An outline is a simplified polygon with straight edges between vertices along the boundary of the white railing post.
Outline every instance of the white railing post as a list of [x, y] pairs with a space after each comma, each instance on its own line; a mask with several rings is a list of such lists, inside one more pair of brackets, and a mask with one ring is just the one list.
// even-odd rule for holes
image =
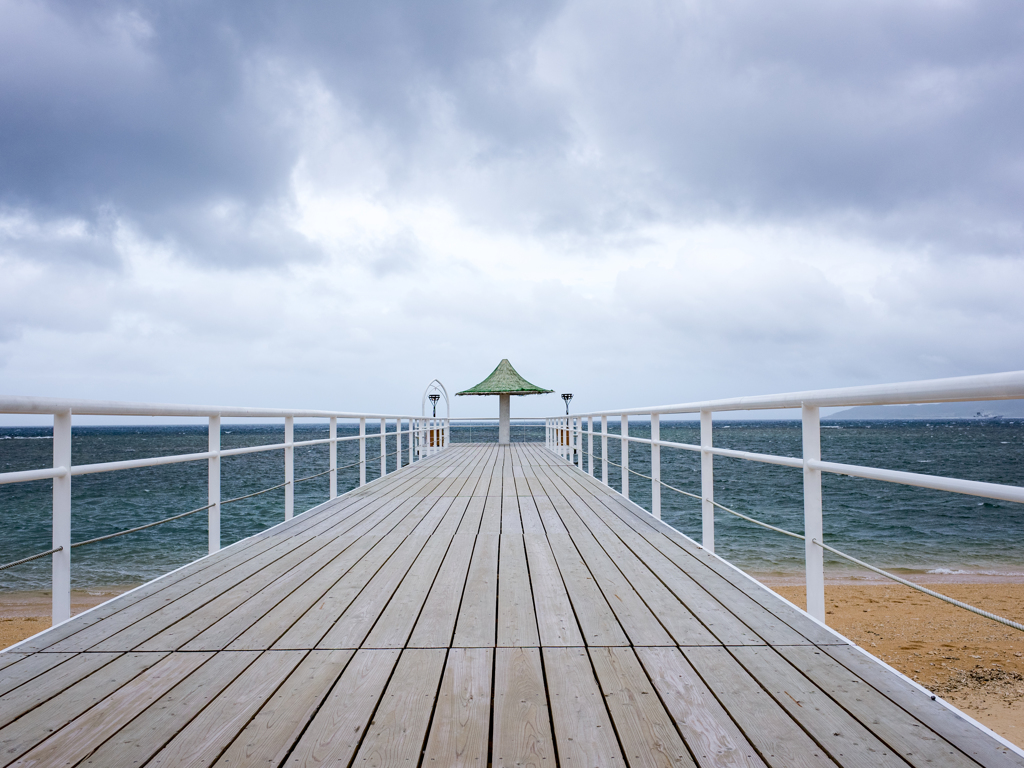
[[71, 615], [70, 595], [71, 539], [71, 446], [72, 422], [71, 410], [54, 414], [53, 439], [53, 468], [63, 467], [66, 471], [65, 476], [53, 478], [52, 524], [52, 548], [63, 548], [52, 555], [52, 624], [56, 625], [69, 619]]
[[285, 446], [284, 450], [285, 468], [285, 499], [284, 520], [292, 519], [294, 512], [294, 446], [294, 417], [288, 415], [285, 419]]
[[408, 449], [408, 462], [410, 465], [414, 463], [415, 459], [414, 454], [414, 444], [415, 426], [416, 420], [411, 418], [409, 420]]
[[359, 463], [359, 485], [362, 486], [366, 484], [366, 421], [365, 417], [360, 417], [359, 422], [359, 455], [358, 459]]
[[607, 460], [608, 452], [608, 442], [607, 419], [607, 415], [601, 415], [601, 431], [602, 435], [601, 440], [602, 464], [602, 483], [608, 486], [608, 464]]
[[[711, 552], [715, 551], [715, 527], [714, 506], [713, 454], [703, 449], [701, 453], [702, 539], [703, 547]], [[712, 411], [700, 411], [700, 436], [702, 449], [712, 448]]]
[[582, 429], [581, 419], [577, 417], [572, 417], [571, 423], [572, 435], [572, 463], [575, 465], [582, 460], [582, 452], [581, 427]]
[[335, 499], [337, 495], [337, 417], [330, 417], [329, 436], [331, 441], [329, 445], [329, 499]]
[[444, 422], [444, 436], [443, 445], [446, 449], [449, 445], [450, 441], [450, 421], [447, 417]]
[[588, 417], [588, 472], [591, 477], [594, 477], [593, 428], [593, 416]]
[[656, 519], [661, 519], [661, 483], [660, 446], [655, 443], [660, 440], [660, 414], [651, 413], [651, 466], [652, 490], [651, 513]]
[[629, 498], [629, 475], [628, 471], [629, 463], [629, 443], [627, 439], [629, 431], [629, 421], [628, 416], [624, 415], [621, 418], [620, 436], [621, 452], [621, 492], [624, 497]]
[[386, 419], [380, 419], [380, 476], [383, 477], [386, 475]]
[[580, 471], [585, 471], [585, 436], [584, 431], [585, 421], [585, 417], [579, 416], [575, 421], [577, 449], [579, 465]]
[[820, 440], [820, 412], [817, 406], [802, 406], [802, 432], [803, 452], [805, 561], [806, 569], [806, 609], [809, 614], [821, 621], [825, 621], [823, 554], [824, 550], [815, 544], [823, 542], [821, 471], [807, 466], [807, 461], [821, 461]]
[[402, 418], [400, 417], [396, 419], [396, 471], [402, 467]]
[[209, 420], [208, 433], [208, 449], [210, 453], [217, 454], [208, 459], [208, 504], [212, 505], [208, 511], [208, 551], [211, 555], [220, 549], [221, 539], [220, 531], [221, 523], [220, 517], [221, 509], [221, 467], [219, 454], [221, 446], [221, 420], [219, 416], [210, 416]]

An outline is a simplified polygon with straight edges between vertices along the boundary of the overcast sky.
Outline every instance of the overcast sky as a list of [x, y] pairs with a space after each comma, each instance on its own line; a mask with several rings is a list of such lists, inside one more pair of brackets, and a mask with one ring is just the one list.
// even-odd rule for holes
[[[1024, 9], [1018, 0], [775, 0], [582, 1], [383, 0], [361, 3], [165, 0], [0, 0], [0, 394], [417, 412], [424, 386], [436, 376], [453, 391], [475, 385], [505, 356], [533, 383], [577, 395], [572, 405], [591, 409], [1024, 369]], [[512, 415], [558, 412], [558, 394], [515, 401]], [[456, 415], [496, 414], [494, 398], [456, 398]]]

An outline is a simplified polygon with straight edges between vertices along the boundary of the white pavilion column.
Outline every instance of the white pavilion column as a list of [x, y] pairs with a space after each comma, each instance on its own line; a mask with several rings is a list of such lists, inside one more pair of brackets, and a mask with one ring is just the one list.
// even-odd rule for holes
[[501, 445], [506, 445], [510, 443], [510, 394], [506, 393], [499, 393], [499, 434], [498, 443]]

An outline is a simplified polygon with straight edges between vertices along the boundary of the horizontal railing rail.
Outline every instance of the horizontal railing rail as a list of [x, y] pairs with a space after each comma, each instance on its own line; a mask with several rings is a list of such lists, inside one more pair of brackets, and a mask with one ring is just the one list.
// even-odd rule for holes
[[635, 408], [575, 413], [574, 416], [631, 415], [700, 413], [704, 411], [717, 412], [752, 410], [797, 409], [805, 407], [850, 407], [868, 405], [892, 405], [993, 400], [1024, 399], [1024, 370], [1000, 373], [865, 386], [804, 391], [771, 395], [731, 398]]
[[[660, 519], [662, 487], [701, 501], [702, 547], [714, 553], [715, 509], [722, 510], [761, 527], [803, 540], [808, 614], [825, 621], [824, 585], [824, 551], [946, 601], [1021, 630], [1019, 624], [945, 596], [866, 563], [824, 543], [821, 480], [823, 472], [1024, 504], [1024, 487], [821, 460], [820, 407], [834, 407], [1024, 399], [1024, 371], [962, 377], [727, 399], [571, 414], [546, 418], [546, 448], [594, 475], [596, 459], [601, 462], [601, 482], [608, 484], [608, 465], [620, 467], [620, 493], [628, 499], [630, 475], [651, 481], [651, 514]], [[798, 534], [770, 525], [726, 507], [714, 500], [714, 459], [718, 456], [789, 467], [803, 471], [804, 534]], [[803, 456], [784, 456], [714, 447], [712, 437], [713, 414], [717, 412], [800, 408], [802, 427]], [[701, 494], [690, 493], [661, 481], [661, 448], [695, 452], [701, 455]], [[660, 422], [663, 416], [700, 413], [700, 445], [660, 440]], [[630, 469], [628, 446], [636, 443], [651, 447], [650, 476]], [[629, 435], [629, 417], [645, 416], [650, 418], [650, 438]], [[608, 459], [608, 438], [619, 440], [621, 464]], [[619, 433], [608, 432], [609, 417], [619, 417]], [[595, 437], [600, 440], [600, 456], [594, 452]], [[595, 430], [594, 419], [600, 419], [600, 431]]]
[[[52, 549], [0, 566], [0, 571], [53, 555], [53, 624], [70, 619], [71, 549], [161, 525], [206, 510], [209, 554], [221, 549], [221, 507], [277, 489], [284, 489], [284, 520], [294, 517], [294, 485], [329, 474], [329, 499], [336, 499], [338, 471], [359, 466], [358, 486], [367, 484], [367, 466], [380, 461], [380, 477], [387, 475], [389, 458], [396, 457], [395, 470], [403, 467], [403, 454], [407, 452], [407, 465], [437, 453], [450, 443], [450, 419], [418, 416], [335, 411], [196, 406], [0, 396], [0, 413], [47, 415], [53, 416], [53, 466], [0, 473], [0, 485], [48, 480], [53, 480]], [[157, 521], [80, 542], [71, 542], [71, 478], [85, 475], [170, 465], [206, 460], [208, 468], [208, 503], [204, 506]], [[208, 422], [208, 451], [77, 465], [72, 463], [72, 415], [115, 416], [205, 417]], [[284, 482], [233, 499], [221, 500], [221, 459], [270, 451], [281, 451], [284, 456]], [[284, 442], [234, 448], [221, 449], [221, 418], [282, 418], [284, 422]], [[328, 469], [299, 479], [294, 478], [294, 449], [328, 445]], [[296, 418], [329, 420], [329, 437], [294, 441], [294, 426]], [[358, 441], [358, 461], [339, 467], [337, 463], [337, 444]], [[338, 420], [358, 422], [358, 435], [337, 436]], [[379, 455], [367, 455], [367, 441], [379, 440]], [[380, 432], [366, 432], [367, 421], [380, 421]], [[387, 452], [387, 440], [396, 440], [397, 451]], [[395, 429], [388, 430], [391, 421]]]

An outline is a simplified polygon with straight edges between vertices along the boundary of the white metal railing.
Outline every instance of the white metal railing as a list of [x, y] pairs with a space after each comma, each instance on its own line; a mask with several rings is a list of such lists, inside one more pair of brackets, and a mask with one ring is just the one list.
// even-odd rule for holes
[[[823, 541], [821, 475], [825, 472], [1020, 503], [1024, 503], [1024, 487], [823, 461], [820, 446], [820, 407], [1024, 399], [1024, 371], [859, 387], [821, 390], [615, 410], [546, 418], [546, 448], [593, 475], [595, 458], [601, 459], [601, 481], [608, 485], [608, 437], [621, 441], [621, 494], [628, 498], [630, 473], [651, 481], [651, 514], [660, 520], [662, 486], [701, 500], [702, 547], [714, 553], [715, 512], [717, 508], [770, 529], [805, 540], [805, 572], [808, 614], [825, 621], [824, 585], [824, 550], [896, 580], [1022, 630], [1021, 625], [1005, 620], [910, 583], [826, 545]], [[762, 523], [715, 502], [713, 460], [716, 455], [784, 466], [803, 470], [804, 535], [796, 534]], [[713, 447], [712, 420], [715, 412], [801, 408], [803, 451], [799, 458]], [[701, 456], [701, 492], [699, 496], [661, 482], [660, 449], [667, 448], [698, 452]], [[700, 414], [700, 445], [660, 440], [660, 419], [665, 415]], [[642, 475], [630, 469], [628, 445], [633, 443], [651, 446], [651, 475]], [[651, 422], [651, 438], [629, 436], [629, 416], [648, 416]], [[620, 434], [608, 433], [608, 417], [620, 417]], [[600, 457], [594, 454], [594, 436], [600, 437]], [[600, 431], [595, 433], [594, 418], [600, 418]]]
[[[359, 465], [359, 486], [366, 485], [368, 464], [367, 447], [367, 440], [379, 440], [380, 477], [386, 476], [389, 457], [396, 456], [395, 469], [403, 467], [403, 436], [408, 436], [407, 465], [434, 454], [448, 445], [449, 421], [445, 418], [428, 418], [406, 415], [304, 410], [193, 406], [21, 397], [0, 397], [0, 413], [53, 415], [53, 466], [0, 474], [0, 485], [53, 479], [52, 528], [52, 549], [0, 566], [1, 570], [52, 554], [52, 617], [54, 625], [70, 618], [71, 549], [140, 530], [203, 511], [208, 511], [208, 552], [213, 553], [221, 548], [221, 506], [284, 487], [284, 520], [292, 519], [294, 512], [294, 485], [329, 473], [329, 499], [336, 498], [338, 470]], [[71, 480], [74, 476], [206, 460], [208, 467], [208, 505], [175, 516], [86, 541], [71, 542]], [[83, 465], [72, 464], [72, 415], [204, 417], [208, 419], [208, 451]], [[245, 496], [221, 500], [221, 458], [277, 450], [284, 452], [284, 482]], [[281, 418], [284, 422], [284, 442], [232, 449], [221, 449], [221, 418]], [[296, 480], [294, 476], [294, 449], [317, 445], [329, 445], [329, 466], [325, 471]], [[294, 441], [294, 421], [297, 417], [329, 420], [329, 438]], [[337, 467], [337, 443], [358, 440], [358, 461], [345, 467]], [[337, 437], [338, 420], [358, 422], [358, 435]], [[367, 420], [380, 420], [380, 433], [366, 433]], [[397, 450], [386, 454], [387, 439], [395, 437]], [[387, 431], [389, 421], [395, 423], [395, 431]]]
[[[544, 442], [547, 429], [546, 419], [542, 417], [517, 417], [509, 419], [512, 442]], [[450, 422], [464, 438], [467, 429], [469, 432], [470, 442], [474, 442], [474, 429], [497, 433], [499, 429], [499, 418], [475, 417], [451, 417]], [[514, 439], [518, 434], [523, 440]], [[456, 442], [467, 442], [464, 439]]]

